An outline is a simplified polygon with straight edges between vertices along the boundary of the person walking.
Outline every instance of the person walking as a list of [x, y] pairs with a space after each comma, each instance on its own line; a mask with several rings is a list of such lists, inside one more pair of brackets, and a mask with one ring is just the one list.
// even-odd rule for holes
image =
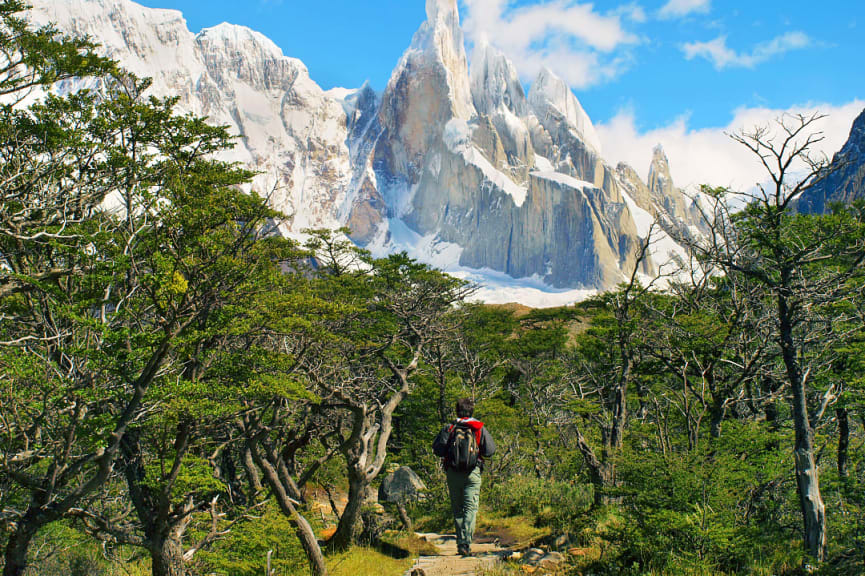
[[433, 452], [442, 459], [442, 463], [446, 473], [449, 493], [454, 520], [458, 551], [461, 556], [471, 556], [471, 546], [478, 512], [482, 473], [485, 459], [495, 454], [496, 446], [491, 435], [483, 423], [473, 418], [474, 402], [471, 398], [461, 398], [456, 403], [457, 420], [443, 428], [433, 442]]

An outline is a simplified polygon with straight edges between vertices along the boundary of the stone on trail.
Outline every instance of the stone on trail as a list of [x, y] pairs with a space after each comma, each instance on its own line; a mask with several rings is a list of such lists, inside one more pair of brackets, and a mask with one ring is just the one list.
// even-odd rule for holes
[[[558, 552], [547, 552], [541, 549], [533, 548], [526, 552], [521, 563], [526, 567], [540, 569], [546, 571], [557, 571], [565, 562], [565, 556]], [[529, 572], [534, 572], [534, 569]]]

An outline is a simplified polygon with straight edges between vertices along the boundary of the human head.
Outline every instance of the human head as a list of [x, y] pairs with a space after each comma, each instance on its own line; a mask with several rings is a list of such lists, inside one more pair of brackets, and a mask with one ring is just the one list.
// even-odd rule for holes
[[456, 401], [456, 413], [458, 418], [469, 418], [473, 416], [474, 406], [474, 401], [470, 398], [462, 398]]

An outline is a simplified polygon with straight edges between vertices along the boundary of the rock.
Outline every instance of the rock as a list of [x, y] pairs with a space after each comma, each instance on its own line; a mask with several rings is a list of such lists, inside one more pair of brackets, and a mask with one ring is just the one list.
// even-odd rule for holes
[[526, 567], [530, 567], [547, 571], [554, 571], [559, 569], [566, 561], [565, 556], [558, 552], [548, 552], [538, 548], [534, 548], [527, 551], [524, 556], [522, 562]]
[[865, 198], [865, 111], [863, 111], [854, 122], [848, 140], [840, 151], [834, 155], [832, 162], [828, 169], [827, 177], [805, 191], [797, 203], [797, 207], [801, 213], [823, 213], [827, 211], [830, 204], [837, 202], [849, 204], [858, 199]]
[[415, 568], [410, 572], [410, 576], [426, 576], [426, 572], [421, 568]]
[[565, 557], [561, 554], [557, 552], [548, 552], [538, 562], [538, 567], [547, 570], [557, 570], [565, 561]]
[[378, 493], [378, 498], [380, 502], [396, 503], [417, 500], [422, 493], [426, 491], [426, 486], [415, 472], [410, 467], [402, 466], [394, 472], [390, 474], [383, 480]]
[[362, 501], [362, 505], [369, 505], [373, 506], [378, 505], [378, 493], [375, 488], [371, 486], [367, 486], [365, 490], [364, 495]]
[[570, 539], [569, 539], [568, 535], [559, 535], [554, 541], [553, 547], [557, 550], [566, 549], [570, 543]]
[[346, 109], [357, 90], [339, 94], [325, 91], [311, 79], [307, 68], [300, 60], [286, 56], [279, 47], [263, 35], [248, 28], [224, 23], [193, 34], [179, 11], [148, 8], [128, 0], [83, 0], [72, 2], [34, 0], [30, 17], [35, 24], [55, 23], [65, 33], [88, 35], [102, 46], [102, 50], [138, 76], [154, 78], [148, 96], [178, 96], [177, 112], [207, 116], [211, 123], [225, 126], [237, 137], [235, 149], [220, 154], [220, 159], [240, 163], [257, 174], [251, 187], [264, 196], [270, 193], [270, 204], [287, 216], [286, 227], [295, 231], [310, 227], [338, 227], [349, 220], [338, 213], [341, 208], [360, 204], [352, 223], [363, 233], [365, 228], [377, 226], [381, 218], [367, 199], [376, 197], [366, 180], [374, 181], [371, 164], [367, 167], [365, 158], [352, 155], [347, 144], [352, 141]]
[[358, 537], [359, 542], [366, 545], [373, 545], [378, 543], [383, 533], [396, 527], [396, 523], [395, 519], [385, 514], [383, 509], [379, 504], [374, 507], [366, 507], [361, 510], [361, 522], [360, 533]]
[[523, 564], [529, 565], [536, 566], [545, 555], [546, 553], [541, 549], [536, 548], [532, 548], [525, 552], [523, 559]]
[[542, 68], [532, 85], [528, 98], [531, 107], [542, 123], [551, 122], [569, 127], [577, 132], [581, 140], [585, 143], [597, 154], [601, 154], [601, 144], [598, 136], [591, 121], [567, 83], [546, 68]]

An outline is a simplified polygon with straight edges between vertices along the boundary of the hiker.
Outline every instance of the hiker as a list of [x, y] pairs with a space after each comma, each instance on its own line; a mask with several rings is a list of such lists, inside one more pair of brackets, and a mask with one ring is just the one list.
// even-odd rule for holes
[[461, 398], [456, 403], [457, 420], [443, 428], [433, 443], [433, 452], [443, 459], [455, 525], [458, 553], [463, 556], [471, 556], [471, 545], [476, 523], [484, 459], [493, 455], [496, 449], [495, 443], [483, 423], [473, 418], [474, 400], [467, 398]]

